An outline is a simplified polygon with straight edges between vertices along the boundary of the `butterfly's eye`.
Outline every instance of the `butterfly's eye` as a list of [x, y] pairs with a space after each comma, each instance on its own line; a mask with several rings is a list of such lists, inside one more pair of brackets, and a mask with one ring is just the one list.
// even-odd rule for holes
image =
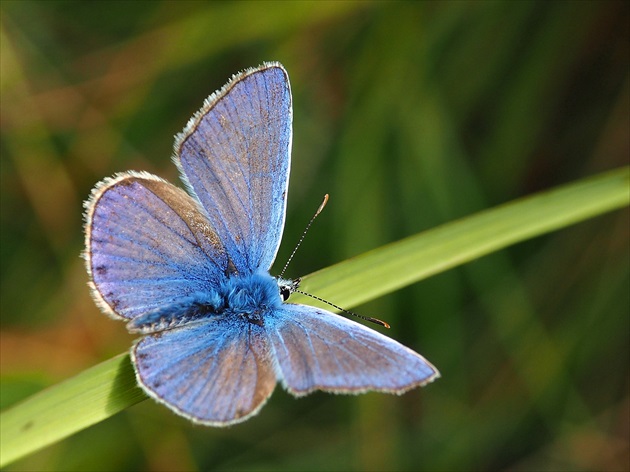
[[291, 294], [297, 290], [299, 286], [300, 282], [300, 278], [293, 280], [287, 280], [278, 278], [277, 280], [279, 291], [281, 297], [283, 302], [288, 300]]
[[291, 293], [290, 289], [286, 286], [281, 286], [280, 289], [280, 295], [282, 299], [282, 301], [285, 301], [289, 299]]

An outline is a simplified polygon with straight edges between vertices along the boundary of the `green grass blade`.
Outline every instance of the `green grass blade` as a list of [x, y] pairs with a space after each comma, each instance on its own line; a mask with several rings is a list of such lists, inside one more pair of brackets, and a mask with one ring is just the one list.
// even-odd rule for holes
[[[303, 289], [347, 307], [370, 300], [422, 279], [524, 240], [562, 228], [609, 211], [627, 206], [630, 200], [630, 169], [626, 167], [589, 178], [546, 192], [512, 202], [436, 228], [372, 251], [322, 270], [304, 278]], [[146, 397], [137, 386], [128, 355], [122, 354], [85, 371], [70, 379], [43, 391], [5, 411], [0, 417], [0, 467], [111, 416]]]
[[[457, 220], [379, 248], [321, 270], [303, 279], [302, 289], [346, 307], [351, 307], [386, 294], [423, 279], [519, 242], [550, 232], [627, 205], [630, 201], [630, 184], [629, 167], [624, 167], [530, 196]], [[300, 303], [307, 300], [300, 298]]]
[[97, 423], [146, 398], [144, 392], [138, 387], [128, 354], [121, 354], [84, 371], [69, 379], [42, 391], [3, 412], [0, 418], [0, 468], [5, 465], [48, 445], [52, 444], [93, 424]]

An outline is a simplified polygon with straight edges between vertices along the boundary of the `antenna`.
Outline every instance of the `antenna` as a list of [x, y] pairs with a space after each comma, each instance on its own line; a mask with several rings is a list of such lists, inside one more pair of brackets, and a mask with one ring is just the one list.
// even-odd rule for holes
[[341, 312], [351, 315], [389, 329], [390, 325], [383, 321], [376, 318], [361, 315], [345, 309], [326, 300], [298, 289], [300, 278], [291, 281], [282, 279], [282, 277], [298, 249], [302, 243], [309, 229], [314, 221], [328, 203], [329, 195], [325, 194], [322, 202], [313, 216], [307, 225], [293, 251], [289, 257], [279, 276], [277, 277], [283, 301], [288, 300], [290, 293], [299, 293], [319, 301], [335, 308]]
[[383, 321], [376, 318], [361, 315], [351, 311], [342, 308], [326, 300], [298, 289], [293, 289], [293, 292], [301, 294], [312, 298], [329, 305], [345, 313], [376, 324], [384, 327], [389, 329], [390, 325]]
[[316, 218], [322, 211], [327, 203], [329, 196], [328, 194], [325, 194], [322, 202], [313, 216], [307, 225], [293, 251], [287, 261], [279, 276], [281, 279], [288, 266], [304, 239], [310, 227]]

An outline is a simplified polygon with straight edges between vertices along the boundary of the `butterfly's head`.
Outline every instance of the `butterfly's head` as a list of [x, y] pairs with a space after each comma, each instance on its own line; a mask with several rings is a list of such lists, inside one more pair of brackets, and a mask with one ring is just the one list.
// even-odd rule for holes
[[288, 300], [291, 294], [295, 292], [298, 288], [301, 281], [301, 279], [299, 278], [293, 280], [277, 277], [276, 279], [281, 297], [283, 302]]

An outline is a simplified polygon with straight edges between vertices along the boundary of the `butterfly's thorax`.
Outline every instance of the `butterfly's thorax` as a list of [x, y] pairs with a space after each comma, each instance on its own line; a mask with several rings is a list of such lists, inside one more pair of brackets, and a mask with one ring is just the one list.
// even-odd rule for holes
[[228, 279], [220, 291], [223, 297], [224, 303], [223, 315], [228, 317], [235, 316], [239, 316], [256, 325], [264, 325], [264, 313], [279, 307], [282, 302], [277, 281], [266, 272], [257, 272], [246, 276], [234, 276]]

